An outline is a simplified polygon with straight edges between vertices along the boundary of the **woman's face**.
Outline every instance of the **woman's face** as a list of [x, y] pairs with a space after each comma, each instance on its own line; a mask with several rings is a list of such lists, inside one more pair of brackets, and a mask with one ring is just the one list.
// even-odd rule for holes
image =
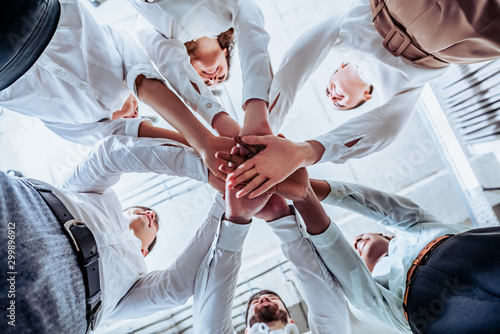
[[369, 92], [370, 86], [361, 79], [353, 66], [349, 64], [343, 65], [331, 76], [326, 89], [327, 97], [336, 109], [343, 110], [348, 110], [356, 107], [361, 101], [365, 101], [371, 98], [371, 94]]
[[191, 64], [207, 86], [215, 86], [225, 81], [228, 76], [228, 66], [226, 58], [228, 52], [226, 48], [222, 49], [216, 39], [205, 37], [196, 40], [198, 47], [191, 59]]

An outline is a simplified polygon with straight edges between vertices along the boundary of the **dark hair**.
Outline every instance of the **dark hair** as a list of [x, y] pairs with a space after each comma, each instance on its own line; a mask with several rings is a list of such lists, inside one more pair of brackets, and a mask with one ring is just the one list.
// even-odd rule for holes
[[[160, 227], [159, 222], [159, 217], [157, 211], [145, 206], [141, 206], [135, 205], [136, 206], [132, 206], [124, 210], [124, 211], [135, 208], [141, 209], [145, 211], [153, 211], [155, 212], [155, 216], [154, 221], [155, 222], [157, 226], [157, 230], [159, 230]], [[156, 244], [157, 240], [157, 236], [155, 234], [155, 237], [148, 247], [147, 250], [148, 250], [148, 254], [151, 252]]]
[[[222, 33], [217, 36], [217, 40], [222, 50], [227, 49], [226, 62], [227, 60], [228, 70], [227, 79], [229, 76], [230, 62], [235, 43], [234, 32], [234, 28], [230, 28], [230, 29]], [[187, 50], [188, 55], [193, 58], [198, 48], [198, 45], [196, 41], [189, 41], [184, 44]]]
[[288, 315], [288, 317], [290, 317], [290, 313], [286, 305], [278, 294], [273, 291], [269, 290], [262, 290], [252, 295], [249, 299], [247, 303], [247, 306], [245, 318], [245, 324], [249, 323], [248, 322], [248, 316], [250, 305], [252, 302], [254, 300], [259, 298], [263, 295], [268, 295], [266, 294], [274, 295], [280, 299], [283, 304]]

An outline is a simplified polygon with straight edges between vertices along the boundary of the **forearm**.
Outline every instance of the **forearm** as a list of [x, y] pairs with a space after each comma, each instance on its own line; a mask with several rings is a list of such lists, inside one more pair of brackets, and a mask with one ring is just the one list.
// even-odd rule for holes
[[300, 201], [294, 201], [294, 205], [299, 212], [303, 219], [306, 225], [308, 233], [314, 235], [323, 233], [330, 225], [330, 219], [321, 205], [312, 188], [310, 186], [307, 191], [306, 195], [304, 199]]
[[305, 142], [297, 143], [298, 145], [299, 152], [303, 159], [302, 163], [300, 167], [306, 167], [314, 164], [320, 160], [325, 150], [322, 144], [314, 140], [310, 140]]
[[238, 135], [241, 130], [240, 125], [225, 112], [220, 112], [215, 115], [212, 121], [211, 125], [217, 132], [220, 136], [231, 137]]
[[202, 150], [207, 137], [213, 136], [191, 112], [179, 98], [167, 86], [156, 80], [151, 80], [141, 76], [138, 80], [138, 95], [140, 99], [149, 105], [168, 122], [181, 133], [187, 142], [198, 151]]
[[148, 122], [142, 122], [139, 127], [138, 136], [139, 137], [162, 138], [173, 140], [183, 144], [189, 146], [189, 144], [183, 136], [179, 133], [175, 131], [170, 130], [158, 127], [155, 126]]
[[329, 183], [325, 180], [310, 179], [310, 184], [319, 201], [323, 201], [329, 194], [331, 190]]

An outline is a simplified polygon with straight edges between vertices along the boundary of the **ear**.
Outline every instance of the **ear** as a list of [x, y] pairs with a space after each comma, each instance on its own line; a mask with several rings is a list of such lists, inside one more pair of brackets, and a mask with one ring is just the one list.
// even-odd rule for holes
[[143, 255], [143, 257], [146, 257], [148, 255], [149, 251], [146, 249], [141, 249], [141, 251]]
[[229, 49], [225, 48], [222, 50], [225, 56], [229, 55], [228, 54], [228, 50]]
[[245, 334], [248, 334], [249, 333], [249, 329], [247, 326], [245, 329]]
[[294, 320], [291, 318], [289, 318], [288, 324], [293, 323], [291, 324], [295, 324]]

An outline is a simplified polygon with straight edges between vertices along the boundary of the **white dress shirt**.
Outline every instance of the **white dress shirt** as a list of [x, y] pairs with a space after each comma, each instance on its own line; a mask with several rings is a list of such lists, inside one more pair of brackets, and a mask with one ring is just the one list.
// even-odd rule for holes
[[92, 145], [104, 137], [114, 134], [137, 136], [139, 125], [144, 119], [123, 119], [111, 121], [113, 112], [120, 110], [131, 92], [135, 92], [135, 80], [140, 74], [150, 78], [162, 79], [160, 75], [155, 71], [144, 53], [131, 37], [124, 33], [106, 26], [100, 26], [86, 9], [76, 0], [60, 0], [61, 8], [61, 15], [55, 34], [44, 52], [32, 67], [26, 73], [7, 89], [0, 91], [0, 106], [30, 116], [38, 118], [52, 131], [65, 139], [85, 145]]
[[[146, 3], [140, 0], [128, 0], [144, 18], [139, 18], [137, 26], [137, 33], [139, 41], [166, 80], [191, 108], [196, 111], [211, 125], [214, 116], [218, 113], [226, 110], [217, 100], [190, 63], [190, 58], [183, 43], [203, 37], [216, 38], [221, 33], [227, 31], [231, 26], [235, 28], [243, 76], [243, 105], [250, 99], [259, 99], [269, 102], [269, 90], [272, 79], [272, 74], [269, 54], [267, 49], [270, 38], [264, 29], [264, 19], [260, 8], [251, 0], [193, 0], [185, 1], [165, 0], [152, 3]], [[198, 86], [200, 94], [192, 85]]]
[[299, 220], [298, 216], [288, 216], [268, 223], [277, 237], [280, 239], [282, 251], [286, 258], [290, 260], [292, 264], [292, 271], [297, 279], [303, 296], [308, 307], [308, 323], [312, 334], [331, 334], [350, 333], [350, 324], [347, 307], [344, 294], [339, 283], [335, 277], [331, 275], [321, 258], [318, 255], [310, 240], [305, 237], [307, 234]]
[[[443, 74], [446, 69], [430, 69], [418, 68], [401, 57], [395, 57], [382, 45], [383, 39], [376, 30], [372, 21], [372, 11], [368, 0], [359, 0], [347, 11], [337, 13], [311, 29], [301, 36], [286, 53], [271, 86], [270, 103], [277, 102], [269, 118], [274, 133], [278, 132], [298, 92], [310, 76], [327, 57], [333, 49], [343, 55], [342, 60], [356, 66], [360, 76], [365, 82], [374, 85], [374, 94], [379, 95], [380, 106], [373, 106], [372, 110], [352, 119], [327, 133], [313, 139], [325, 146], [325, 152], [319, 162], [343, 163], [350, 158], [358, 158], [371, 154], [388, 146], [404, 128], [412, 114], [424, 84], [430, 80]], [[361, 138], [356, 144], [349, 148], [345, 144]], [[336, 111], [332, 106], [332, 112], [350, 113], [347, 111]], [[370, 105], [372, 101], [367, 101], [366, 106]]]
[[[140, 278], [148, 272], [141, 250], [141, 241], [135, 237], [122, 213], [122, 207], [115, 193], [110, 187], [116, 183], [123, 172], [153, 172], [192, 178], [207, 182], [208, 173], [200, 158], [192, 149], [170, 140], [163, 139], [111, 136], [100, 142], [87, 157], [64, 182], [60, 189], [44, 183], [63, 203], [74, 217], [85, 222], [95, 237], [100, 257], [100, 279], [102, 294], [102, 308], [98, 315], [98, 322], [109, 317], [120, 300]], [[176, 304], [179, 300], [177, 294], [183, 292], [184, 286], [171, 285], [166, 296], [166, 305]], [[180, 269], [174, 274], [182, 276], [182, 270]], [[155, 291], [153, 287], [144, 294]]]
[[372, 276], [363, 261], [351, 245], [344, 237], [337, 226], [333, 222], [323, 234], [310, 236], [312, 241], [329, 270], [336, 276], [342, 287], [347, 299], [353, 307], [351, 309], [356, 316], [365, 321], [379, 323], [401, 332], [412, 333], [402, 309], [406, 280], [406, 274], [413, 261], [424, 247], [431, 241], [442, 235], [461, 233], [470, 229], [464, 226], [445, 224], [407, 198], [382, 192], [364, 186], [330, 181], [331, 192], [323, 203], [339, 206], [376, 220], [389, 231], [396, 235], [389, 243], [388, 256], [377, 263]]
[[[350, 333], [350, 328], [347, 307], [344, 295], [338, 282], [328, 271], [324, 263], [316, 253], [310, 241], [306, 239], [301, 231], [300, 224], [295, 215], [290, 215], [268, 223], [282, 243], [283, 254], [292, 262], [292, 270], [298, 281], [309, 310], [309, 325], [313, 334], [329, 334]], [[196, 314], [204, 315], [195, 318], [195, 333], [221, 333], [228, 334], [234, 332], [231, 312], [236, 280], [241, 262], [241, 252], [230, 260], [234, 263], [233, 270], [228, 269], [220, 272], [212, 271], [211, 275], [215, 275], [211, 285], [207, 285], [204, 295], [197, 291], [194, 301]], [[224, 246], [223, 249], [231, 249], [240, 251], [246, 234], [241, 232], [236, 240], [231, 240], [233, 247]], [[297, 330], [295, 326], [289, 326], [288, 331], [272, 331], [268, 333], [280, 333], [295, 334]], [[255, 326], [253, 333], [259, 333], [263, 326]], [[224, 221], [222, 227], [220, 235], [222, 236], [225, 227], [229, 222]], [[205, 308], [204, 313], [196, 310], [200, 307]], [[203, 273], [204, 277], [209, 277], [209, 273]], [[235, 248], [239, 242], [241, 248]], [[204, 272], [204, 265], [199, 269]]]

